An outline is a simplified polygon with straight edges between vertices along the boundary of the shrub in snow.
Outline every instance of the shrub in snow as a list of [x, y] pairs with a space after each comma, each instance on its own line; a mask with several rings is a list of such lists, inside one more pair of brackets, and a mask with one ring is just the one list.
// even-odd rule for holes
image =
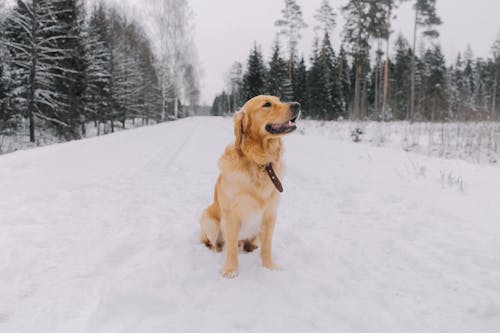
[[362, 129], [360, 128], [355, 128], [351, 133], [351, 137], [354, 143], [355, 142], [359, 142], [361, 141], [361, 137], [364, 133]]

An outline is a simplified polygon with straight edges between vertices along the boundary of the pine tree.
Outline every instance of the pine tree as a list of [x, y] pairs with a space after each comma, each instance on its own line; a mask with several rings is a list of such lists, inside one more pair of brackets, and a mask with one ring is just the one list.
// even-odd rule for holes
[[242, 92], [243, 99], [247, 100], [255, 96], [266, 93], [265, 88], [266, 69], [263, 61], [263, 57], [261, 52], [256, 44], [251, 51], [248, 59], [246, 71], [243, 77]]
[[386, 57], [384, 62], [383, 89], [382, 112], [382, 120], [385, 120], [389, 114], [390, 110], [388, 110], [389, 104], [389, 100], [390, 70], [391, 65], [390, 62], [390, 37], [392, 32], [391, 29], [391, 19], [395, 18], [393, 14], [399, 3], [407, 0], [385, 0], [379, 1], [381, 6], [385, 6], [385, 18], [383, 24], [385, 24], [381, 32], [381, 38], [385, 39], [386, 43]]
[[29, 124], [30, 141], [35, 143], [35, 117], [62, 127], [69, 125], [56, 117], [51, 117], [61, 106], [55, 86], [56, 73], [58, 66], [56, 61], [62, 58], [57, 43], [58, 39], [64, 38], [66, 32], [55, 22], [55, 16], [59, 15], [58, 6], [64, 0], [34, 0], [30, 1], [18, 0], [16, 5], [6, 23], [7, 46], [11, 54], [11, 65], [14, 77], [13, 88], [14, 93], [13, 97], [22, 107], [26, 107]]
[[365, 98], [366, 92], [366, 75], [369, 64], [370, 37], [381, 35], [380, 31], [382, 31], [384, 26], [385, 8], [377, 4], [377, 2], [369, 0], [350, 0], [347, 4], [341, 8], [346, 17], [346, 22], [344, 30], [345, 36], [345, 41], [351, 46], [351, 53], [354, 58], [355, 75], [354, 84], [354, 94], [352, 112], [353, 119], [363, 119], [366, 115]]
[[296, 0], [285, 0], [285, 7], [282, 11], [282, 18], [274, 22], [276, 26], [280, 28], [279, 33], [285, 37], [287, 41], [288, 53], [288, 78], [293, 84], [294, 78], [293, 79], [294, 67], [297, 61], [297, 50], [299, 41], [302, 37], [301, 30], [308, 27], [303, 18], [302, 11]]
[[382, 48], [378, 48], [375, 54], [375, 60], [374, 67], [370, 74], [368, 93], [369, 116], [374, 119], [385, 120], [387, 117], [388, 109], [384, 113], [383, 104], [383, 70], [384, 66], [383, 61], [383, 53], [381, 49]]
[[422, 108], [421, 112], [424, 117], [424, 119], [434, 121], [445, 118], [448, 105], [446, 76], [447, 72], [444, 57], [439, 46], [437, 44], [433, 49], [429, 49], [426, 51], [422, 60], [425, 67], [425, 70], [423, 74], [423, 95], [421, 100]]
[[338, 79], [339, 67], [338, 60], [332, 47], [330, 40], [329, 34], [326, 33], [323, 40], [323, 47], [322, 45], [324, 61], [328, 76], [328, 85], [330, 97], [329, 115], [329, 119], [337, 119], [342, 116], [343, 111], [342, 102], [342, 88], [339, 80]]
[[308, 102], [306, 93], [307, 89], [307, 70], [304, 58], [302, 57], [295, 68], [294, 75], [293, 87], [294, 95], [294, 101], [301, 103], [303, 110], [307, 108]]
[[315, 28], [315, 30], [320, 32], [323, 36], [321, 51], [322, 70], [325, 71], [325, 80], [323, 89], [327, 90], [328, 99], [325, 103], [324, 108], [326, 111], [328, 119], [336, 119], [341, 116], [343, 112], [341, 84], [338, 79], [339, 77], [339, 73], [338, 60], [332, 47], [330, 37], [336, 25], [336, 15], [328, 0], [323, 0], [320, 7], [317, 11], [315, 17], [318, 23]]
[[463, 75], [463, 63], [461, 54], [459, 53], [456, 61], [455, 66], [450, 68], [450, 75], [451, 79], [450, 84], [450, 100], [449, 102], [450, 106], [451, 114], [450, 116], [462, 122], [465, 118], [463, 113], [464, 97], [464, 89], [465, 87]]
[[80, 138], [80, 127], [83, 135], [85, 131], [85, 121], [84, 117], [85, 103], [84, 97], [86, 86], [85, 74], [87, 66], [84, 43], [84, 20], [83, 3], [79, 0], [61, 0], [54, 4], [56, 12], [54, 16], [57, 29], [54, 44], [57, 50], [53, 63], [54, 67], [52, 71], [55, 78], [54, 86], [57, 91], [57, 99], [59, 107], [51, 113], [52, 118], [60, 120], [56, 123], [56, 127], [59, 133], [69, 140]]
[[388, 40], [389, 33], [388, 28], [388, 21], [389, 11], [392, 11], [392, 5], [387, 2], [391, 0], [384, 0], [382, 1], [373, 1], [369, 7], [369, 19], [370, 17], [369, 31], [371, 35], [377, 42], [375, 66], [372, 72], [372, 81], [375, 85], [369, 91], [368, 95], [372, 95], [373, 99], [369, 105], [377, 118], [385, 119], [385, 113], [383, 109], [383, 89], [384, 65], [382, 60], [384, 55], [382, 48], [382, 40]]
[[393, 101], [394, 117], [399, 120], [406, 119], [409, 112], [410, 90], [411, 88], [409, 79], [411, 71], [411, 64], [412, 52], [408, 42], [402, 35], [399, 35], [395, 43], [395, 50], [394, 71], [390, 73], [393, 81], [393, 88], [391, 91], [391, 100]]
[[215, 116], [219, 116], [221, 114], [219, 106], [219, 96], [217, 95], [214, 99], [212, 106], [210, 110], [210, 115]]
[[7, 92], [8, 90], [6, 61], [7, 55], [7, 51], [4, 46], [5, 44], [5, 40], [4, 31], [5, 29], [3, 17], [1, 15], [2, 8], [0, 5], [0, 132], [5, 128], [10, 116], [7, 110]]
[[332, 120], [336, 120], [344, 118], [344, 107], [342, 97], [342, 87], [339, 81], [336, 80], [338, 75], [338, 66], [337, 59], [335, 59], [334, 66], [331, 72], [332, 88]]
[[[156, 61], [151, 44], [145, 33], [141, 31], [138, 37], [137, 48], [139, 68], [141, 75], [140, 82], [138, 86], [139, 110], [137, 116], [142, 119], [143, 124], [148, 124], [151, 118], [158, 122], [161, 120], [161, 89], [157, 71], [155, 67]], [[186, 67], [186, 80], [191, 82], [190, 86], [192, 90], [189, 92], [191, 108], [197, 104], [197, 97], [199, 97], [199, 89], [197, 80], [194, 78], [195, 74], [193, 73], [195, 69], [191, 67]]]
[[106, 10], [101, 2], [92, 12], [88, 26], [87, 52], [86, 52], [88, 65], [86, 75], [87, 79], [86, 100], [86, 119], [95, 121], [99, 136], [100, 133], [100, 124], [108, 121], [112, 111], [111, 82], [111, 73], [112, 69], [111, 56], [112, 51], [110, 23], [107, 17]]
[[330, 4], [329, 0], [323, 0], [320, 7], [314, 16], [318, 23], [315, 27], [315, 30], [323, 35], [327, 33], [331, 36], [336, 25], [336, 18], [337, 14], [334, 11]]
[[313, 51], [310, 60], [311, 65], [307, 73], [307, 90], [306, 94], [307, 98], [307, 107], [304, 111], [304, 116], [315, 119], [319, 118], [325, 115], [327, 112], [322, 110], [323, 101], [325, 101], [329, 96], [323, 95], [326, 78], [322, 69], [321, 52], [318, 38], [315, 38], [313, 45]]
[[491, 99], [491, 92], [489, 76], [488, 69], [488, 63], [481, 58], [477, 58], [474, 62], [474, 84], [476, 88], [474, 96], [474, 103], [478, 110], [480, 119], [485, 120], [489, 119], [490, 113], [490, 108], [489, 103]]
[[436, 0], [414, 0], [414, 5], [415, 17], [414, 24], [413, 49], [411, 80], [410, 109], [409, 118], [411, 122], [415, 113], [416, 97], [416, 66], [417, 68], [416, 50], [417, 32], [419, 27], [425, 28], [423, 35], [427, 37], [434, 38], [439, 37], [439, 32], [433, 28], [442, 23], [436, 11]]
[[243, 65], [239, 62], [234, 62], [229, 71], [228, 81], [229, 89], [232, 99], [231, 98], [232, 103], [230, 107], [232, 111], [237, 111], [241, 107], [245, 101], [242, 98], [241, 93], [243, 81]]
[[340, 86], [337, 79], [338, 75], [338, 68], [334, 52], [331, 46], [328, 33], [326, 33], [320, 46], [318, 39], [315, 39], [313, 53], [311, 59], [311, 67], [309, 71], [307, 85], [307, 109], [311, 117], [327, 120], [337, 119], [341, 115], [342, 110]]
[[[284, 82], [289, 83], [287, 69], [287, 62], [281, 57], [280, 50], [279, 42], [280, 41], [276, 40], [273, 49], [273, 54], [268, 66], [267, 77], [265, 81], [265, 87], [266, 93], [282, 98], [283, 100], [291, 98], [293, 95], [292, 87], [286, 87]], [[290, 88], [286, 92], [285, 88]], [[289, 94], [292, 93], [292, 96]]]
[[[294, 85], [292, 81], [288, 78], [286, 77], [283, 81], [280, 89], [281, 89], [280, 97], [282, 101], [294, 101], [298, 100], [294, 97], [298, 95], [294, 93]], [[294, 67], [294, 68], [294, 73], [298, 72], [296, 67]], [[296, 81], [296, 78], [294, 78], [294, 81]], [[301, 93], [297, 94], [300, 95], [300, 94]]]
[[230, 109], [231, 101], [231, 95], [229, 95], [225, 92], [220, 93], [222, 94], [216, 96], [212, 105], [212, 107], [210, 111], [210, 114], [214, 116], [221, 116], [226, 115], [232, 113], [232, 110]]
[[491, 100], [490, 119], [495, 120], [500, 120], [500, 113], [498, 109], [500, 105], [500, 87], [499, 89], [500, 81], [500, 33], [499, 33], [492, 47], [492, 52], [493, 58], [490, 66], [491, 68], [490, 73], [492, 80], [491, 91]]
[[425, 94], [424, 90], [425, 88], [424, 83], [426, 68], [424, 61], [422, 60], [425, 54], [425, 49], [424, 53], [419, 56], [415, 56], [415, 60], [416, 64], [415, 69], [415, 95], [416, 101], [415, 110], [418, 110], [414, 114], [412, 119], [418, 121], [424, 121], [423, 112], [423, 108], [422, 110], [424, 100], [423, 99]]
[[343, 118], [347, 118], [349, 114], [350, 105], [353, 97], [352, 89], [351, 74], [351, 69], [348, 62], [346, 53], [343, 45], [342, 45], [339, 52], [338, 61], [338, 81], [340, 85], [341, 97], [341, 115]]
[[474, 102], [475, 84], [473, 66], [473, 55], [472, 50], [469, 45], [464, 53], [464, 66], [462, 75], [463, 81], [463, 88], [461, 93], [463, 94], [463, 106], [465, 115], [467, 119], [471, 119], [475, 114], [477, 110]]
[[112, 55], [112, 67], [111, 78], [113, 107], [111, 123], [113, 128], [113, 121], [120, 121], [123, 128], [125, 128], [126, 120], [133, 119], [139, 115], [139, 107], [138, 102], [141, 89], [141, 70], [138, 61], [138, 57], [136, 53], [136, 27], [134, 23], [127, 22], [126, 18], [116, 12], [112, 11], [110, 15], [112, 26], [111, 34], [113, 42]]
[[[114, 121], [120, 121], [123, 128], [128, 118], [134, 122], [136, 118], [141, 118], [143, 123], [148, 123], [149, 119], [162, 120], [162, 94], [159, 77], [156, 68], [156, 60], [150, 42], [142, 28], [119, 13], [115, 10], [108, 11], [100, 4], [92, 13], [89, 25], [89, 67], [87, 73], [89, 80], [88, 93], [89, 109], [98, 122], [110, 122], [112, 132], [114, 129]], [[195, 70], [189, 66], [184, 69], [184, 81], [190, 82], [192, 90], [187, 93], [190, 99], [191, 107], [195, 106], [198, 92]], [[177, 105], [178, 116], [182, 116], [182, 110], [189, 111]]]

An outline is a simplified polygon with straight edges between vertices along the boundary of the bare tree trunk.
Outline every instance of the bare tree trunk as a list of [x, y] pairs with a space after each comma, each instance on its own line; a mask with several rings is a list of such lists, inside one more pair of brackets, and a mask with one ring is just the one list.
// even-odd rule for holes
[[161, 102], [162, 106], [161, 115], [161, 120], [162, 122], [165, 121], [166, 115], [166, 97], [165, 99], [166, 93], [164, 73], [161, 73], [161, 97], [162, 101]]
[[360, 65], [358, 64], [356, 68], [355, 83], [353, 112], [353, 116], [354, 120], [359, 120], [361, 117], [361, 112], [360, 99], [361, 101], [360, 92], [360, 82], [361, 72], [362, 70]]
[[496, 113], [496, 108], [497, 90], [497, 85], [498, 80], [496, 70], [495, 72], [495, 77], [493, 87], [493, 94], [491, 112], [491, 120], [493, 121], [497, 120]]
[[178, 100], [176, 96], [174, 99], [174, 118], [177, 119], [178, 119]]
[[[386, 121], [387, 111], [388, 87], [389, 89], [389, 65], [390, 57], [389, 59], [390, 37], [390, 33], [388, 33], [387, 38], [386, 45], [386, 59], [384, 67], [384, 80], [383, 95], [382, 118], [383, 121]], [[390, 28], [391, 8], [389, 7], [387, 18], [387, 28], [388, 32], [389, 32]]]
[[28, 112], [29, 126], [30, 142], [35, 142], [35, 129], [34, 108], [34, 98], [35, 88], [33, 87], [34, 83], [36, 60], [34, 57], [32, 63], [34, 64], [31, 70], [30, 77], [30, 82]]
[[418, 10], [419, 9], [415, 8], [415, 19], [414, 26], [413, 47], [412, 51], [411, 74], [411, 83], [410, 102], [410, 106], [408, 119], [410, 122], [414, 122], [413, 121], [415, 110], [415, 93], [416, 59], [416, 40], [417, 36], [418, 18]]
[[362, 83], [362, 89], [360, 99], [360, 120], [365, 120], [367, 115], [366, 103], [367, 99], [367, 82], [365, 78]]
[[32, 50], [31, 59], [31, 65], [29, 81], [30, 86], [29, 91], [28, 114], [29, 124], [30, 142], [35, 142], [35, 121], [34, 117], [35, 101], [35, 93], [37, 58], [37, 48], [36, 44], [37, 32], [37, 23], [38, 2], [35, 0], [32, 1], [33, 11], [32, 38], [33, 42], [31, 52]]
[[431, 118], [431, 122], [433, 122], [434, 124], [435, 120], [436, 106], [436, 97], [434, 93], [433, 100], [433, 104]]
[[376, 58], [375, 79], [375, 111], [377, 114], [380, 110], [379, 111], [380, 99], [380, 61], [379, 61], [381, 49], [381, 44], [380, 39], [378, 39], [377, 54]]

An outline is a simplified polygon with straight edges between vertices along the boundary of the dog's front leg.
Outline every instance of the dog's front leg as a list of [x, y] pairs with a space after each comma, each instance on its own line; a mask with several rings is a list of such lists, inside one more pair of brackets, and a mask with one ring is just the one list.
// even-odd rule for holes
[[277, 265], [273, 262], [272, 257], [272, 239], [275, 225], [276, 221], [276, 212], [275, 211], [271, 212], [268, 212], [264, 215], [262, 227], [259, 238], [260, 238], [261, 248], [261, 257], [263, 266], [271, 270], [277, 269]]
[[224, 234], [226, 253], [226, 261], [222, 270], [221, 273], [224, 277], [229, 278], [233, 278], [237, 276], [238, 262], [238, 236], [240, 231], [241, 223], [240, 219], [234, 214], [228, 213], [230, 214], [224, 214]]

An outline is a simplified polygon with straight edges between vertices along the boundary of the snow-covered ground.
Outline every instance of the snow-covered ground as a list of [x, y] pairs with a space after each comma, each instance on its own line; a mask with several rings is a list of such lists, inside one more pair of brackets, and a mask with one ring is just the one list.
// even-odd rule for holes
[[258, 253], [240, 254], [239, 278], [232, 280], [222, 279], [218, 272], [224, 261], [224, 253], [212, 253], [198, 243], [198, 216], [210, 200], [217, 175], [216, 162], [225, 145], [234, 139], [230, 120], [217, 118], [192, 118], [174, 122], [0, 156], [0, 332], [44, 333], [117, 332], [451, 332], [497, 333], [500, 326], [500, 169], [450, 159], [446, 160], [407, 153], [398, 149], [380, 148], [295, 133], [285, 139], [288, 168], [275, 236], [274, 256], [282, 271], [269, 271], [261, 267]]
[[457, 158], [476, 163], [498, 165], [500, 164], [500, 122], [452, 122], [438, 123], [426, 122], [409, 124], [409, 122], [378, 122], [370, 121], [366, 122], [344, 121], [321, 121], [303, 120], [301, 133], [309, 135], [318, 136], [343, 141], [353, 141], [353, 132], [357, 129], [361, 130], [362, 134], [356, 136], [360, 143], [366, 143], [380, 147], [389, 147], [436, 157]]

